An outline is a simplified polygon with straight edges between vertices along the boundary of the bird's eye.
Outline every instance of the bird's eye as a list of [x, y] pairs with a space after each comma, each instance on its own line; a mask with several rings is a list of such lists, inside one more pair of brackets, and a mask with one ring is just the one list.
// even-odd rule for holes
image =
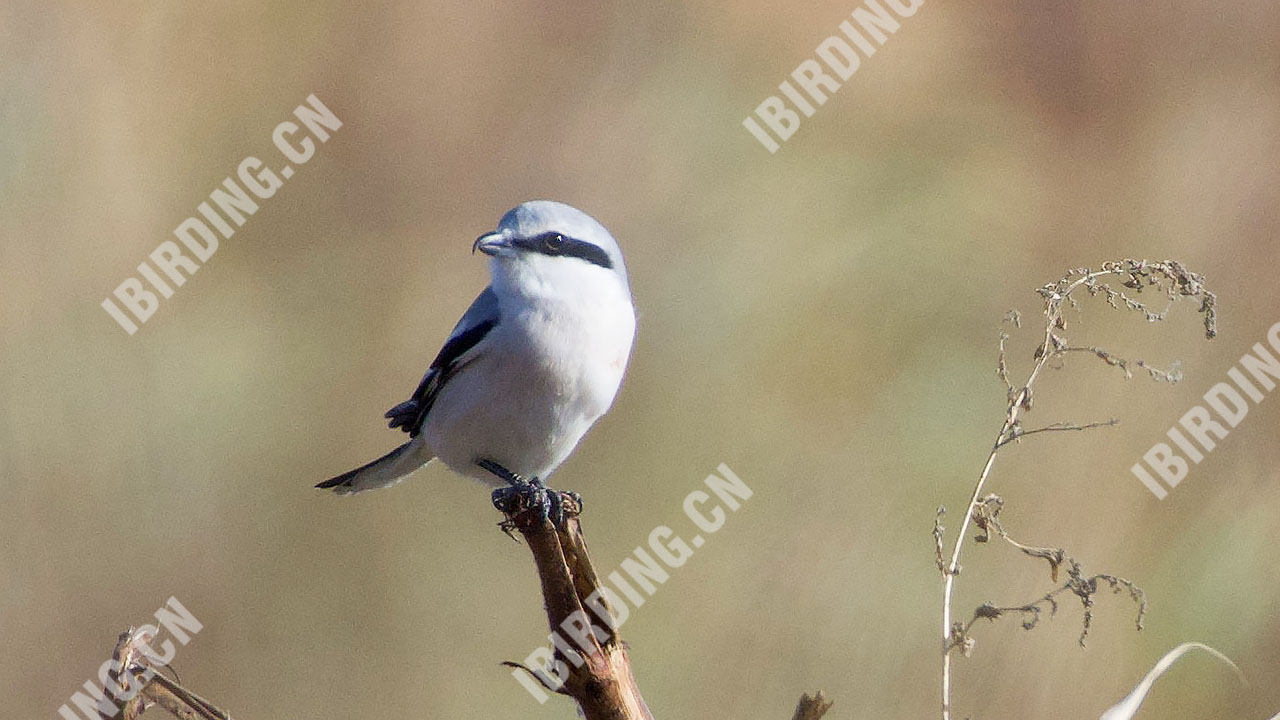
[[566, 239], [562, 234], [556, 233], [549, 233], [544, 236], [544, 243], [547, 249], [554, 251], [560, 249], [565, 244]]

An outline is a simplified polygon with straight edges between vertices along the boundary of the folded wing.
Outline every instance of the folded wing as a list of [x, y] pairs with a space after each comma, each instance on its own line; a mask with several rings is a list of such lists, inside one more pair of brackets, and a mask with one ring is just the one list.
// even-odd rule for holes
[[490, 288], [486, 288], [476, 299], [455, 327], [447, 341], [438, 354], [410, 399], [395, 406], [385, 414], [391, 428], [400, 428], [413, 438], [421, 432], [422, 426], [439, 392], [450, 377], [484, 350], [479, 345], [499, 322], [499, 307], [497, 297]]

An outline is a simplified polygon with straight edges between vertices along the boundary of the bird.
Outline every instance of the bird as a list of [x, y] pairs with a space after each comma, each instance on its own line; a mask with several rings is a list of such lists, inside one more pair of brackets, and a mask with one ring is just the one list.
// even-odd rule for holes
[[408, 433], [408, 441], [378, 459], [316, 485], [344, 496], [394, 485], [436, 458], [458, 474], [492, 486], [495, 506], [505, 492], [523, 493], [548, 513], [545, 480], [568, 458], [585, 434], [611, 408], [627, 369], [636, 332], [636, 314], [621, 248], [608, 230], [594, 218], [565, 203], [536, 199], [519, 205], [503, 215], [495, 230], [478, 236], [471, 248], [489, 257], [490, 281], [456, 325], [410, 398], [387, 411], [388, 426]]

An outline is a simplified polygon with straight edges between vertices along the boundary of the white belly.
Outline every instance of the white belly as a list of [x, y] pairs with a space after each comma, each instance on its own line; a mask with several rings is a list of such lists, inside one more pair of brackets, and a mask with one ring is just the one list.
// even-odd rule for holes
[[483, 342], [487, 348], [446, 382], [428, 415], [422, 433], [428, 446], [445, 464], [458, 473], [498, 486], [503, 483], [475, 465], [477, 460], [489, 459], [522, 476], [545, 479], [565, 460], [594, 422], [610, 408], [622, 379], [634, 335], [635, 321], [629, 302], [621, 304], [575, 306], [531, 311], [504, 318]]

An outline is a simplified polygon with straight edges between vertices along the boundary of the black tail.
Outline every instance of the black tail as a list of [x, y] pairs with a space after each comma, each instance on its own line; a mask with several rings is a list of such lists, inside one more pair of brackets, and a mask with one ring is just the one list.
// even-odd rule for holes
[[430, 455], [425, 452], [423, 443], [416, 441], [409, 441], [386, 455], [363, 466], [320, 483], [314, 487], [324, 489], [331, 489], [341, 495], [353, 494], [367, 490], [389, 486], [395, 484], [430, 460]]

